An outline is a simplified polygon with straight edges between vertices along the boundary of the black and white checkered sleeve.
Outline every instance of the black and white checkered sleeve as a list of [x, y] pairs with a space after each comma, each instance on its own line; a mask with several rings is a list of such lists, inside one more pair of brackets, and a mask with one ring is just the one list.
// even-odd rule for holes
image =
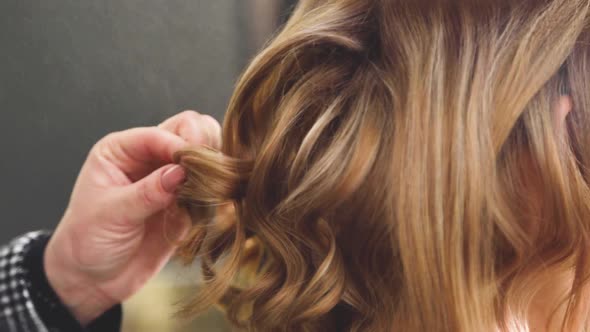
[[62, 302], [49, 283], [44, 270], [43, 259], [45, 249], [51, 233], [40, 231], [27, 234], [14, 240], [8, 245], [0, 248], [0, 332], [115, 332], [120, 330], [122, 317], [121, 305], [116, 305], [87, 326], [82, 326]]
[[32, 301], [25, 269], [23, 264], [26, 254], [32, 243], [36, 241], [49, 238], [49, 233], [40, 231], [27, 234], [14, 240], [8, 245], [0, 248], [0, 331], [5, 332], [50, 332], [41, 319]]

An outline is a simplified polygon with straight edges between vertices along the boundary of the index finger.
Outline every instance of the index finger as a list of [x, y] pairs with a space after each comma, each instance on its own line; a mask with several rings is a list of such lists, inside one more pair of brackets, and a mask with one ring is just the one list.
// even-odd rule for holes
[[165, 130], [154, 127], [149, 127], [145, 128], [136, 128], [114, 133], [108, 135], [97, 144], [98, 154], [102, 156], [134, 180], [141, 178], [160, 166], [173, 162], [173, 156], [176, 151], [186, 148], [187, 144], [183, 139]]
[[184, 111], [166, 120], [157, 127], [173, 133], [181, 137], [191, 145], [195, 146], [206, 145], [218, 149], [221, 147], [221, 128], [216, 119], [209, 115], [203, 114], [193, 111]]

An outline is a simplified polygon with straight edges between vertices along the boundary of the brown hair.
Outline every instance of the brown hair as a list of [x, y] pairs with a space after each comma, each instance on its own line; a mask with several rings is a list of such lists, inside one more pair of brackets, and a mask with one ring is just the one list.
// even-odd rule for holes
[[[181, 250], [189, 259], [200, 258], [206, 280], [202, 290], [186, 308], [185, 313], [198, 313], [214, 302], [224, 303], [229, 318], [238, 326], [255, 331], [527, 331], [528, 309], [534, 297], [559, 273], [571, 272], [573, 283], [563, 295], [564, 315], [557, 314], [560, 303], [554, 303], [554, 319], [566, 330], [585, 319], [583, 297], [590, 267], [590, 193], [588, 181], [590, 134], [587, 115], [590, 111], [589, 2], [585, 0], [404, 1], [400, 0], [302, 0], [284, 28], [253, 61], [237, 84], [225, 121], [221, 152], [201, 149], [181, 151], [177, 157], [188, 173], [188, 180], [179, 192], [179, 202], [193, 214], [194, 229]], [[556, 136], [552, 106], [564, 92], [572, 96], [574, 109], [567, 119], [567, 138]]]

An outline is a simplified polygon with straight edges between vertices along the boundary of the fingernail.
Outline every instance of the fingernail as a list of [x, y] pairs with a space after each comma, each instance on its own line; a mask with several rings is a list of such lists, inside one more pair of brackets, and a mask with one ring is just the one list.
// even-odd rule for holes
[[175, 165], [164, 172], [161, 178], [161, 184], [164, 190], [170, 193], [174, 193], [178, 185], [179, 185], [185, 180], [186, 174], [183, 168], [179, 165]]

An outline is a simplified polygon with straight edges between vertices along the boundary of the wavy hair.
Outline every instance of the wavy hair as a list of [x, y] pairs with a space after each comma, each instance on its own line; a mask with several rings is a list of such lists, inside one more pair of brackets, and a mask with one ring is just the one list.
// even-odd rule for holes
[[[285, 26], [252, 62], [238, 82], [225, 119], [221, 152], [203, 148], [178, 152], [177, 159], [189, 175], [178, 194], [179, 204], [190, 211], [195, 226], [179, 252], [189, 261], [200, 260], [205, 280], [202, 289], [186, 307], [184, 313], [197, 314], [213, 303], [222, 303], [230, 320], [241, 329], [261, 331], [529, 331], [530, 307], [557, 276], [566, 275], [571, 281], [551, 308], [546, 325], [568, 330], [585, 325], [590, 267], [589, 113], [590, 109], [590, 3], [586, 0], [411, 1], [407, 0], [302, 0]], [[558, 135], [552, 107], [564, 93], [572, 97], [573, 109], [566, 119], [567, 135]]]

